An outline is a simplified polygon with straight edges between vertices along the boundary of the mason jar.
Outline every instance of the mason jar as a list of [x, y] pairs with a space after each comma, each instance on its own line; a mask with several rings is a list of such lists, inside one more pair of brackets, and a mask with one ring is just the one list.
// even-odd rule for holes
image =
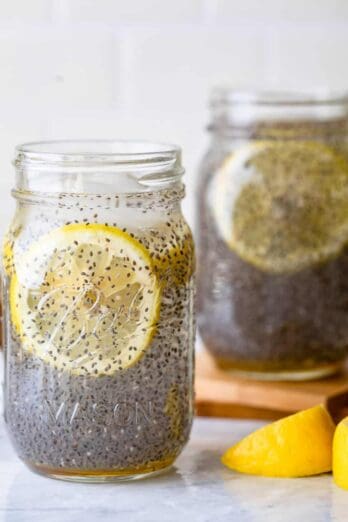
[[239, 92], [221, 88], [214, 91], [211, 102], [210, 146], [202, 161], [199, 180], [197, 216], [198, 262], [198, 323], [203, 342], [218, 366], [227, 370], [262, 379], [310, 379], [335, 373], [344, 363], [348, 349], [348, 162], [347, 120], [348, 100], [346, 95], [323, 92], [303, 93], [265, 93]]
[[16, 201], [16, 211], [4, 241], [5, 383], [5, 418], [12, 441], [19, 456], [32, 470], [52, 477], [72, 480], [103, 481], [137, 478], [169, 468], [189, 438], [193, 408], [193, 357], [194, 339], [193, 296], [194, 256], [191, 232], [181, 212], [181, 203], [184, 193], [180, 148], [154, 143], [91, 141], [59, 141], [25, 144], [17, 147], [15, 156], [16, 180], [13, 195]]

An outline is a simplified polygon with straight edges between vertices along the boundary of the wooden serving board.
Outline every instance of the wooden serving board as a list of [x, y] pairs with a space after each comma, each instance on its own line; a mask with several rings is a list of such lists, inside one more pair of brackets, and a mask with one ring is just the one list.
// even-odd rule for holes
[[340, 374], [320, 380], [299, 382], [273, 382], [257, 381], [234, 376], [220, 369], [216, 366], [212, 357], [207, 352], [197, 354], [196, 369], [196, 411], [198, 415], [272, 420], [288, 415], [302, 409], [308, 408], [321, 403], [326, 405], [336, 421], [348, 415], [348, 365]]

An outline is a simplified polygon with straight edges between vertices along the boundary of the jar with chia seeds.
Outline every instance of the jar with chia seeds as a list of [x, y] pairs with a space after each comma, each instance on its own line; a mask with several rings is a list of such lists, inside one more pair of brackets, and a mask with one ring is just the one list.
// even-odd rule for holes
[[181, 212], [181, 201], [184, 195], [180, 148], [160, 144], [129, 142], [34, 142], [17, 147], [15, 156], [16, 184], [13, 193], [17, 203], [15, 215], [5, 238], [3, 252], [5, 330], [5, 418], [11, 438], [19, 456], [31, 469], [48, 476], [70, 480], [107, 481], [137, 478], [169, 468], [189, 438], [193, 410], [194, 280], [194, 256], [191, 232]]
[[198, 323], [203, 342], [219, 367], [259, 378], [280, 379], [310, 379], [334, 373], [342, 366], [348, 351], [348, 96], [323, 93], [250, 93], [221, 88], [213, 93], [211, 104], [212, 120], [209, 128], [212, 138], [211, 145], [201, 164], [197, 215], [198, 259]]

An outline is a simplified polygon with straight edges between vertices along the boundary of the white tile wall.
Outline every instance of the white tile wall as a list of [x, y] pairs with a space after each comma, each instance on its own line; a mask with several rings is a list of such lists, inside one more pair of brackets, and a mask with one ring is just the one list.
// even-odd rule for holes
[[195, 22], [199, 19], [203, 12], [202, 7], [202, 0], [177, 0], [173, 1], [163, 0], [128, 0], [124, 1], [118, 0], [83, 0], [71, 0], [69, 3], [71, 18], [75, 21], [83, 21], [94, 22], [99, 21], [104, 23], [117, 25], [124, 24], [138, 24], [143, 25], [156, 23], [163, 25], [174, 23], [180, 23]]
[[[342, 20], [335, 23], [324, 23], [313, 25], [307, 24], [299, 26], [293, 25], [286, 27], [281, 31], [276, 28], [270, 31], [270, 45], [267, 71], [267, 75], [274, 86], [294, 88], [295, 89], [301, 87], [310, 88], [314, 85], [321, 87], [329, 86], [333, 89], [348, 88], [348, 24]], [[348, 2], [346, 2], [347, 12], [346, 18], [348, 19]]]
[[0, 234], [4, 230], [12, 212], [9, 193], [12, 182], [11, 156], [14, 145], [20, 141], [44, 138], [91, 138], [95, 137], [140, 138], [179, 142], [183, 147], [187, 173], [188, 194], [184, 209], [192, 223], [195, 169], [207, 141], [204, 130], [207, 119], [206, 103], [210, 87], [223, 82], [238, 87], [313, 87], [317, 85], [348, 89], [348, 0], [173, 0], [0, 0], [0, 190], [2, 197], [0, 208]]
[[1, 0], [0, 4], [1, 20], [8, 22], [30, 22], [37, 23], [38, 21], [43, 22], [49, 21], [51, 13], [51, 6], [50, 1], [44, 0], [32, 0], [28, 1], [24, 0]]
[[60, 28], [43, 26], [38, 28], [25, 27], [24, 30], [0, 33], [0, 54], [1, 88], [0, 110], [24, 111], [24, 117], [27, 110], [34, 111], [42, 123], [52, 115], [82, 111], [88, 108], [95, 110], [104, 110], [110, 107], [113, 98], [119, 96], [120, 77], [110, 66], [118, 57], [117, 39], [108, 31], [96, 31], [92, 28], [82, 29], [71, 26]]
[[273, 23], [275, 22], [284, 21], [297, 24], [303, 22], [319, 22], [338, 21], [343, 18], [348, 16], [348, 2], [344, 0], [244, 0], [240, 1], [230, 0], [218, 0], [217, 14], [219, 18], [225, 20], [227, 18], [255, 20]]

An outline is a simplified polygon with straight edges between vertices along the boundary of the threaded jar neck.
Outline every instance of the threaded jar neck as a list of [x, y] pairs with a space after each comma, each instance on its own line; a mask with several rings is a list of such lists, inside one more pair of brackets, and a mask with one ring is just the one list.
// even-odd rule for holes
[[348, 93], [319, 90], [299, 92], [265, 91], [256, 92], [250, 91], [238, 91], [224, 87], [213, 89], [210, 99], [211, 120], [208, 128], [213, 134], [217, 135], [246, 138], [300, 138], [307, 139], [337, 135], [348, 134]]
[[99, 140], [67, 141], [30, 142], [16, 147], [14, 162], [16, 169], [15, 192], [48, 193], [53, 195], [58, 193], [77, 194], [130, 194], [146, 192], [153, 192], [180, 186], [184, 170], [181, 163], [181, 150], [178, 146], [148, 142]]

